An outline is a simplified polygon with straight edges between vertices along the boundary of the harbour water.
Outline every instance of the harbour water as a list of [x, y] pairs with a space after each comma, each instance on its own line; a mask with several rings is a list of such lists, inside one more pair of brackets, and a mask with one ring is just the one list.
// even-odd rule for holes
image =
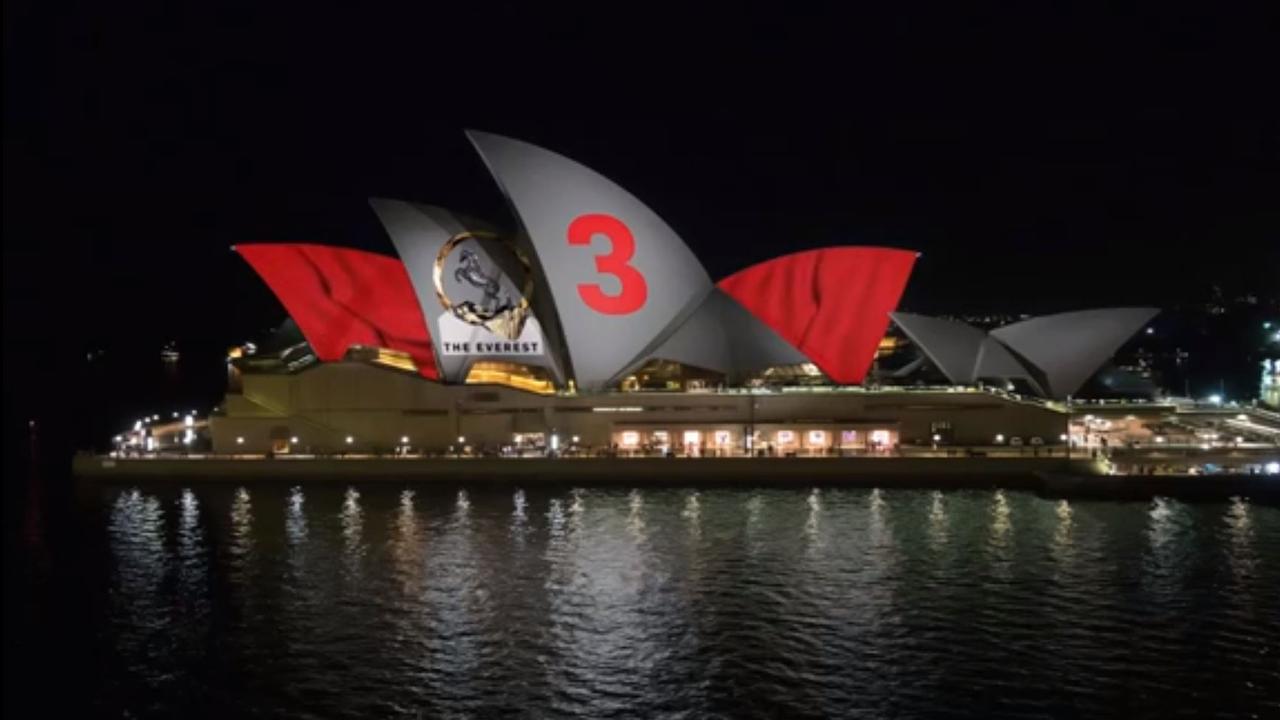
[[1065, 501], [999, 490], [513, 488], [376, 484], [236, 484], [95, 487], [67, 523], [75, 541], [33, 553], [31, 593], [14, 612], [29, 619], [21, 638], [35, 658], [64, 657], [57, 670], [30, 664], [27, 675], [54, 672], [69, 691], [46, 702], [76, 701], [91, 716], [124, 717], [1057, 717], [1280, 716], [1280, 509], [1239, 499], [1221, 503]]

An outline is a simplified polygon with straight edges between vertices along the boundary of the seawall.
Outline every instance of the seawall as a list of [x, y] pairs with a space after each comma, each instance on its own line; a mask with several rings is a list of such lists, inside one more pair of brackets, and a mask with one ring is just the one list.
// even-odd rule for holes
[[1201, 499], [1221, 499], [1241, 495], [1261, 500], [1280, 501], [1280, 478], [1261, 476], [1105, 476], [1090, 459], [1019, 457], [1000, 458], [980, 457], [725, 458], [677, 459], [651, 458], [355, 458], [195, 458], [121, 459], [79, 454], [73, 461], [73, 471], [82, 481], [92, 483], [369, 482], [624, 486], [803, 486], [894, 487], [928, 489], [1000, 488], [1030, 490], [1049, 496], [1136, 499], [1165, 495]]

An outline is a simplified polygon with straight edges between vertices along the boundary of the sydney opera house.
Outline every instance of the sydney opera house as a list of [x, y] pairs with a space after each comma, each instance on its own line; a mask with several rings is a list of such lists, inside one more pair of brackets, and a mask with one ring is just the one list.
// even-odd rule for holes
[[469, 137], [511, 205], [516, 229], [510, 233], [435, 206], [379, 198], [371, 202], [395, 249], [395, 257], [346, 248], [300, 244], [244, 244], [234, 248], [279, 298], [290, 320], [264, 341], [231, 349], [228, 394], [209, 422], [215, 452], [293, 454], [367, 453], [466, 454], [590, 453], [703, 455], [886, 454], [899, 445], [1021, 443], [1050, 446], [1064, 443], [1068, 417], [1062, 401], [1083, 391], [1119, 348], [1157, 313], [1149, 308], [1094, 309], [1026, 319], [992, 329], [896, 311], [918, 255], [911, 250], [876, 247], [832, 247], [780, 256], [713, 282], [693, 252], [661, 218], [628, 192], [581, 164], [523, 141], [472, 131]]

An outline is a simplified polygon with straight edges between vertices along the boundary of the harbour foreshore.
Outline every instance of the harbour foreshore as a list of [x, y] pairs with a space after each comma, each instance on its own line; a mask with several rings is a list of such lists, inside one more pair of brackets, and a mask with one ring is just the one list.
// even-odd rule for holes
[[100, 483], [295, 482], [371, 482], [616, 486], [829, 486], [934, 489], [1021, 489], [1050, 496], [1128, 499], [1140, 499], [1162, 495], [1200, 499], [1222, 499], [1240, 495], [1266, 501], [1280, 501], [1280, 478], [1261, 475], [1106, 475], [1100, 463], [1088, 458], [1004, 457], [694, 458], [454, 458], [332, 457], [273, 459], [260, 457], [122, 458], [83, 454], [73, 458], [73, 473], [83, 481]]

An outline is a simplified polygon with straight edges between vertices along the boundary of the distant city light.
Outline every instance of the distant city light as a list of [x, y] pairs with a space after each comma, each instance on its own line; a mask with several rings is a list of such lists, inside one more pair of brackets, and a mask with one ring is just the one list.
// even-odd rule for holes
[[1146, 328], [1145, 333], [1148, 335], [1153, 335], [1154, 333], [1154, 328], [1150, 327]]
[[236, 439], [236, 443], [241, 446], [244, 442], [244, 437], [242, 436], [237, 436]]
[[1155, 438], [1155, 442], [1160, 443], [1164, 443], [1166, 439], [1162, 436], [1158, 436]]
[[184, 417], [184, 425], [189, 428], [194, 426], [194, 418], [191, 414]]
[[299, 440], [297, 436], [292, 436], [290, 439], [290, 444], [296, 444], [300, 441]]
[[133, 430], [134, 429], [136, 431], [140, 431], [142, 427], [142, 420], [137, 420], [139, 421], [135, 421]]
[[1270, 461], [1265, 466], [1265, 472], [1270, 475], [1280, 474], [1280, 462], [1274, 461]]
[[932, 439], [935, 443], [941, 440], [941, 435], [936, 433], [932, 435]]
[[465, 436], [458, 436], [457, 441], [460, 444], [464, 444], [466, 440]]
[[1222, 396], [1218, 394], [1209, 395], [1208, 402], [1212, 404], [1221, 404], [1222, 400]]
[[1063, 433], [1064, 434], [1060, 434], [1059, 440], [1065, 442], [1068, 438], [1067, 434]]
[[994, 439], [996, 444], [1000, 444], [1004, 442], [1005, 438], [1004, 434], [996, 434]]
[[577, 435], [573, 435], [575, 436], [572, 436], [572, 442], [575, 444], [579, 443], [580, 439], [581, 438]]
[[348, 444], [352, 444], [354, 441], [354, 437], [349, 435], [345, 437], [345, 442]]
[[410, 440], [409, 436], [401, 436], [400, 440], [401, 444], [405, 444], [407, 445], [410, 441]]

